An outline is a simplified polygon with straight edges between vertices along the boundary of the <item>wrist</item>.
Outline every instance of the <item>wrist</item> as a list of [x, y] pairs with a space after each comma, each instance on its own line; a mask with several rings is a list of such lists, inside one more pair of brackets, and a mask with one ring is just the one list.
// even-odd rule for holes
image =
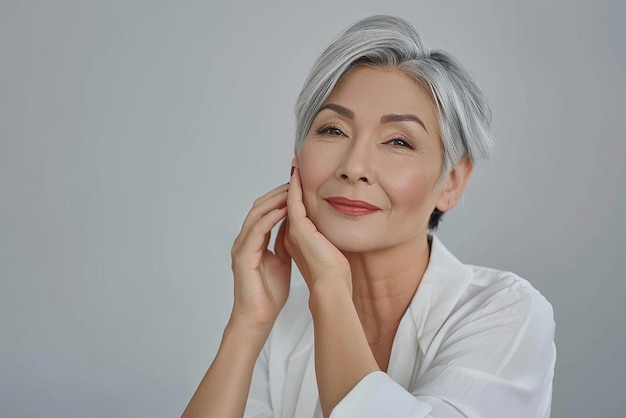
[[343, 302], [348, 302], [352, 305], [352, 287], [351, 278], [343, 278], [334, 277], [330, 278], [317, 279], [309, 289], [310, 293], [309, 298], [309, 307], [313, 315], [320, 310], [332, 309], [333, 307], [337, 307]]
[[249, 322], [231, 315], [228, 323], [224, 330], [223, 337], [223, 341], [228, 340], [230, 344], [235, 347], [241, 347], [241, 349], [249, 350], [252, 354], [256, 353], [258, 355], [268, 338], [271, 331], [272, 326], [255, 324]]

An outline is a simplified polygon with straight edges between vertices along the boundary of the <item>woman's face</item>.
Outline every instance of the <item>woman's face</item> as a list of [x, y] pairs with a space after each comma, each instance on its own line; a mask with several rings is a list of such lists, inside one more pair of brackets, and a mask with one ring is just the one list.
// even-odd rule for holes
[[398, 70], [361, 66], [354, 69], [337, 85], [316, 116], [302, 145], [298, 160], [302, 181], [304, 203], [309, 217], [321, 233], [342, 251], [351, 252], [375, 251], [390, 248], [410, 240], [426, 238], [428, 221], [433, 210], [444, 197], [438, 182], [442, 167], [442, 149], [436, 112], [433, 100], [416, 81]]

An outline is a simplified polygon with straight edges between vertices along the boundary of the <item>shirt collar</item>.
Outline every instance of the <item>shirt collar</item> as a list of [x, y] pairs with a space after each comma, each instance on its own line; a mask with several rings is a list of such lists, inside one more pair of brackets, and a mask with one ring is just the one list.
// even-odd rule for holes
[[388, 372], [398, 383], [407, 388], [410, 382], [412, 373], [416, 365], [408, 367], [410, 362], [416, 363], [417, 350], [426, 353], [434, 337], [450, 315], [471, 281], [472, 273], [471, 269], [459, 261], [443, 244], [437, 237], [433, 235], [429, 263], [416, 292], [400, 323], [393, 345]]

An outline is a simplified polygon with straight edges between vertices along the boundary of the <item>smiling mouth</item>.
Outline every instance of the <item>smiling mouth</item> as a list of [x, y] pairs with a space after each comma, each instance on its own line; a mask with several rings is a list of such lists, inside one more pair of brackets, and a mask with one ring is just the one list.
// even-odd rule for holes
[[334, 210], [344, 215], [351, 216], [361, 216], [371, 214], [380, 211], [381, 209], [367, 202], [357, 200], [353, 200], [343, 197], [330, 197], [326, 199], [326, 200]]

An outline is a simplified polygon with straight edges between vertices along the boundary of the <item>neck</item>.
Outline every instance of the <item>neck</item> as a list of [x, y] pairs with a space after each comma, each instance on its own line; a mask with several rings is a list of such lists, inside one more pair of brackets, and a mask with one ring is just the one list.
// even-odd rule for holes
[[429, 261], [430, 246], [425, 232], [395, 247], [366, 253], [344, 253], [351, 266], [354, 304], [369, 343], [375, 344], [381, 341], [392, 341], [400, 321], [418, 287]]

